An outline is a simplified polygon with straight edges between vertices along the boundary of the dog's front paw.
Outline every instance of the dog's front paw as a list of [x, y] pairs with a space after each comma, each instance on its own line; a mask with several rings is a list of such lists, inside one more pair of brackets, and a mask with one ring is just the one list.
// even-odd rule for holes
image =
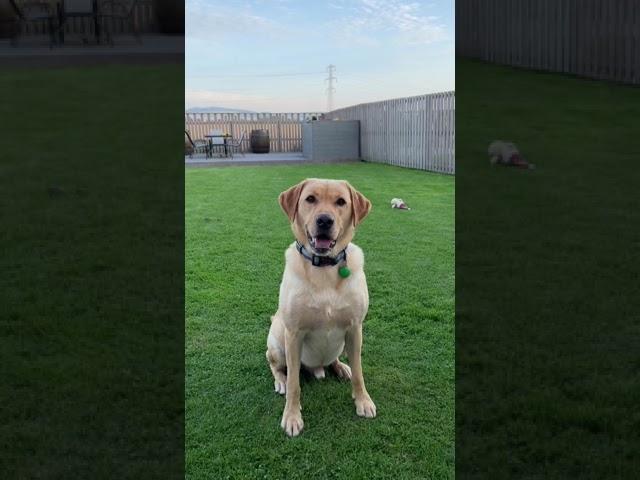
[[291, 437], [294, 437], [300, 434], [302, 430], [304, 425], [300, 411], [285, 411], [282, 418], [281, 426], [287, 435]]
[[376, 406], [368, 395], [355, 399], [356, 412], [358, 416], [369, 418], [373, 418], [376, 417]]

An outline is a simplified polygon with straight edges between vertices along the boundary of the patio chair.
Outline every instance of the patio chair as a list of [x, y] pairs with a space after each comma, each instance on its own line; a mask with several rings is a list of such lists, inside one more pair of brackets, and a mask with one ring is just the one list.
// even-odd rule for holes
[[185, 136], [187, 141], [191, 146], [191, 150], [189, 156], [191, 159], [194, 153], [205, 153], [206, 157], [209, 157], [210, 154], [209, 149], [209, 143], [204, 140], [193, 140], [188, 130], [185, 130]]
[[40, 25], [43, 26], [50, 38], [49, 45], [51, 49], [55, 43], [55, 30], [54, 23], [56, 19], [56, 15], [54, 10], [49, 3], [42, 1], [28, 1], [18, 5], [15, 0], [9, 0], [11, 6], [15, 13], [16, 31], [11, 40], [11, 45], [18, 46], [18, 40], [24, 32], [25, 28], [28, 24]]
[[148, 0], [100, 0], [98, 11], [99, 23], [105, 34], [106, 40], [109, 44], [114, 45], [113, 37], [115, 33], [121, 33], [125, 31], [127, 25], [138, 44], [142, 43], [139, 28], [135, 16], [135, 10], [138, 5], [147, 4], [151, 5], [153, 3]]
[[231, 157], [233, 158], [233, 149], [237, 149], [244, 157], [245, 155], [241, 148], [242, 146], [242, 142], [244, 141], [246, 133], [244, 132], [243, 132], [240, 137], [237, 141], [232, 141], [227, 143], [228, 150]]

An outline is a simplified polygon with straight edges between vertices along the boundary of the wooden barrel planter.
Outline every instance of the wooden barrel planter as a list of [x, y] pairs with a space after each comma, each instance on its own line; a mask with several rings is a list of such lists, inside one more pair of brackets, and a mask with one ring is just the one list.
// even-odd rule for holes
[[252, 130], [250, 136], [250, 145], [252, 153], [269, 153], [270, 149], [270, 142], [268, 130]]

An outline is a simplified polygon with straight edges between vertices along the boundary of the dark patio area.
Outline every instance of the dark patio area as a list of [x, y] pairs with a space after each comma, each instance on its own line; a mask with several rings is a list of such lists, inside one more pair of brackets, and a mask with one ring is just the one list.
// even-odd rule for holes
[[232, 157], [221, 157], [206, 158], [203, 154], [195, 155], [191, 158], [187, 156], [185, 158], [185, 167], [206, 167], [227, 166], [250, 165], [267, 165], [290, 164], [313, 163], [333, 163], [356, 162], [357, 160], [326, 162], [312, 161], [303, 156], [302, 152], [290, 152], [286, 153], [278, 152], [273, 153], [263, 154], [246, 153], [244, 156], [241, 154], [236, 154]]

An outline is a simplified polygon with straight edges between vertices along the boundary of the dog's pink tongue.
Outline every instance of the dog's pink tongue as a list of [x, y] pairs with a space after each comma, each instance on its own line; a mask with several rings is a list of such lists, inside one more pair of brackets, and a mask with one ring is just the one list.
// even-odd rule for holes
[[327, 249], [331, 247], [332, 240], [328, 239], [324, 239], [316, 238], [315, 243], [315, 247], [318, 248]]

